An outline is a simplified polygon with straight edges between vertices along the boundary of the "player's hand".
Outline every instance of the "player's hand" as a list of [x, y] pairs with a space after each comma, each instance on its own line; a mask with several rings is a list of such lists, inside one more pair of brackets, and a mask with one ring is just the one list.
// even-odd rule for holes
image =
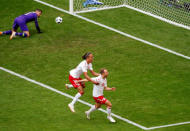
[[114, 87], [112, 87], [112, 91], [115, 91], [117, 89]]

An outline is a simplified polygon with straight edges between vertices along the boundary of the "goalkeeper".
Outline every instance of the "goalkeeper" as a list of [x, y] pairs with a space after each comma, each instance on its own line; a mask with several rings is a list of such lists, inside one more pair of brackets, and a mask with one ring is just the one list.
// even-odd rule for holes
[[[30, 12], [26, 14], [20, 16], [15, 19], [14, 22], [12, 29], [13, 30], [3, 31], [5, 32], [0, 32], [0, 35], [4, 35], [3, 34], [7, 35], [11, 35], [10, 38], [11, 41], [15, 36], [28, 37], [30, 36], [29, 31], [27, 25], [28, 21], [29, 22], [35, 21], [35, 25], [38, 32], [38, 33], [42, 33], [39, 27], [38, 23], [38, 19], [41, 15], [42, 14], [42, 10], [38, 9], [36, 9], [35, 12]], [[16, 32], [18, 28], [19, 26], [22, 32]]]
[[84, 7], [87, 7], [89, 5], [103, 5], [103, 3], [101, 2], [98, 1], [100, 0], [86, 0], [83, 4]]

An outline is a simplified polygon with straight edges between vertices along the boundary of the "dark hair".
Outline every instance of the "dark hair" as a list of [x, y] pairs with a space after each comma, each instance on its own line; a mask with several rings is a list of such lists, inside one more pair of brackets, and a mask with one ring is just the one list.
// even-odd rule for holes
[[34, 11], [38, 11], [42, 13], [42, 10], [41, 9], [37, 9]]
[[87, 59], [90, 54], [93, 54], [90, 52], [85, 53], [82, 57], [82, 59], [85, 59], [83, 60]]
[[106, 68], [102, 68], [100, 71], [100, 74], [102, 74], [106, 71], [104, 70], [108, 70]]

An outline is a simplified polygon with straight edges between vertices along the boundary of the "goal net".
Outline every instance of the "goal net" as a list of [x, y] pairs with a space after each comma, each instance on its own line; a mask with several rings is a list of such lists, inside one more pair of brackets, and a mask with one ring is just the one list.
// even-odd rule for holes
[[72, 4], [73, 8], [73, 12], [76, 13], [88, 12], [92, 11], [108, 9], [114, 8], [125, 7], [130, 8], [143, 13], [148, 14], [152, 16], [165, 21], [171, 24], [172, 24], [183, 27], [183, 28], [190, 29], [190, 0], [69, 0], [73, 2]]
[[126, 0], [126, 6], [128, 5], [132, 7], [136, 8], [160, 17], [167, 19], [167, 20], [175, 22], [186, 26], [190, 26], [190, 0]]
[[125, 0], [73, 0], [73, 10], [75, 13], [79, 13], [92, 11], [101, 10], [113, 8], [118, 8], [123, 6], [125, 2]]

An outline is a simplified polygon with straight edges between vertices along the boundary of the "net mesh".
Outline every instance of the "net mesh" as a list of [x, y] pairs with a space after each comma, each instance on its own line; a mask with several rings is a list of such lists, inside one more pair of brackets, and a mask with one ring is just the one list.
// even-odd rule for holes
[[74, 12], [84, 11], [93, 10], [102, 9], [114, 7], [120, 6], [124, 4], [125, 0], [74, 0]]
[[178, 23], [188, 26], [190, 26], [190, 0], [186, 1], [188, 0], [127, 0], [126, 3], [126, 5], [130, 5], [131, 6], [139, 9], [150, 13], [155, 15], [160, 16], [167, 19], [175, 22]]
[[124, 5], [128, 5], [136, 8], [150, 13], [175, 22], [178, 23], [188, 26], [190, 26], [190, 0], [74, 0], [74, 12], [78, 13], [84, 11], [96, 10], [101, 9], [112, 8], [116, 7], [120, 7]]

